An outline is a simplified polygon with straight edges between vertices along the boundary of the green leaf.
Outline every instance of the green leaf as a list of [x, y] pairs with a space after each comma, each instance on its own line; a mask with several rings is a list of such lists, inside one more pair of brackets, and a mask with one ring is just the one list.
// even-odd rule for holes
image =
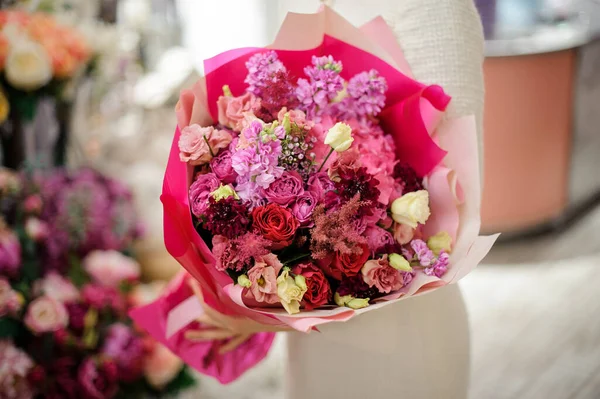
[[89, 278], [82, 267], [80, 259], [75, 255], [71, 254], [69, 257], [69, 261], [70, 267], [68, 273], [69, 278], [74, 285], [79, 288], [89, 281]]
[[196, 385], [197, 382], [195, 377], [190, 373], [189, 369], [186, 365], [180, 372], [165, 388], [163, 392], [168, 395], [174, 395], [179, 393]]
[[16, 338], [19, 334], [21, 327], [19, 321], [6, 317], [2, 317], [4, 318], [0, 318], [0, 339], [4, 339], [9, 338], [9, 339]]

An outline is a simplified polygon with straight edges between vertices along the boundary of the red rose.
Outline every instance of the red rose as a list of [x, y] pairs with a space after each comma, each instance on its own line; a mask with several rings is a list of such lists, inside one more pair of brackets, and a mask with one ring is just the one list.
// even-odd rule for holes
[[303, 305], [306, 310], [310, 310], [327, 304], [331, 300], [332, 294], [331, 288], [323, 272], [311, 263], [306, 263], [295, 266], [292, 272], [297, 275], [302, 275], [305, 279], [307, 287], [307, 290], [303, 298]]
[[362, 252], [355, 254], [343, 254], [337, 253], [331, 257], [320, 260], [319, 265], [327, 275], [338, 280], [342, 280], [343, 275], [350, 277], [357, 275], [369, 258], [370, 252], [367, 245], [362, 245]]
[[253, 226], [263, 237], [273, 242], [273, 249], [280, 249], [290, 245], [293, 240], [296, 231], [300, 225], [297, 219], [286, 209], [276, 204], [271, 203], [265, 206], [255, 208], [252, 212]]

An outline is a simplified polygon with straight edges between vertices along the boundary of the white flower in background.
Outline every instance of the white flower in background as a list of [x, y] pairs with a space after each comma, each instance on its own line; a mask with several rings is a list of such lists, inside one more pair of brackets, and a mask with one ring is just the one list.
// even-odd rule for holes
[[12, 42], [6, 59], [5, 68], [5, 75], [8, 82], [15, 88], [28, 91], [40, 88], [47, 84], [52, 78], [53, 72], [50, 58], [45, 50], [40, 44], [27, 40], [18, 39]]

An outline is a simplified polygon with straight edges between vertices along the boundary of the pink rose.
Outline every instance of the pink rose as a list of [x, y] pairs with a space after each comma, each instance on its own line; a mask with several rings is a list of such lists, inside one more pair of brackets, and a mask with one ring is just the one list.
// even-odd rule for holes
[[313, 223], [311, 217], [315, 207], [317, 204], [317, 199], [313, 193], [309, 191], [306, 191], [295, 199], [291, 206], [292, 215], [294, 215], [301, 225], [307, 227], [312, 227]]
[[212, 158], [213, 154], [217, 154], [219, 150], [227, 147], [233, 138], [230, 133], [224, 130], [215, 130], [212, 126], [204, 127], [195, 124], [183, 128], [178, 144], [180, 152], [180, 158], [182, 162], [187, 162], [192, 165], [202, 165], [208, 163]]
[[168, 348], [161, 344], [155, 343], [150, 352], [145, 358], [143, 363], [144, 367], [144, 374], [146, 379], [151, 386], [159, 390], [164, 388], [168, 384], [179, 374], [183, 366], [182, 360], [171, 352]]
[[249, 270], [248, 275], [251, 285], [246, 295], [248, 298], [253, 298], [257, 301], [272, 304], [279, 303], [279, 298], [277, 295], [277, 284], [276, 279], [283, 265], [274, 254], [268, 254], [256, 259], [255, 265]]
[[68, 322], [68, 315], [65, 306], [60, 302], [55, 299], [48, 296], [41, 296], [29, 304], [24, 320], [25, 325], [34, 333], [40, 333], [56, 331], [67, 326]]
[[298, 126], [298, 128], [306, 130], [311, 130], [314, 126], [314, 122], [306, 120], [306, 115], [303, 111], [299, 110], [292, 110], [288, 111], [286, 107], [283, 107], [279, 112], [277, 116], [280, 123], [282, 123], [287, 112], [289, 116], [290, 123]]
[[203, 216], [209, 204], [209, 199], [210, 193], [217, 189], [220, 185], [220, 181], [214, 173], [203, 174], [197, 175], [196, 179], [190, 187], [189, 194], [189, 198], [191, 210], [194, 215], [199, 218]]
[[48, 227], [46, 223], [37, 218], [33, 217], [28, 217], [25, 223], [25, 231], [28, 237], [37, 242], [47, 237], [48, 233]]
[[325, 193], [334, 189], [334, 182], [331, 180], [326, 172], [319, 172], [311, 175], [307, 182], [308, 190], [312, 192], [317, 200], [320, 201], [324, 199]]
[[42, 200], [40, 196], [36, 194], [34, 194], [25, 198], [23, 205], [26, 212], [29, 213], [37, 213], [41, 212], [42, 208]]
[[365, 230], [365, 235], [367, 239], [367, 244], [372, 253], [376, 253], [384, 250], [389, 245], [394, 245], [394, 239], [391, 233], [378, 226], [371, 226]]
[[64, 303], [76, 301], [79, 297], [79, 293], [76, 287], [69, 281], [64, 278], [55, 271], [51, 271], [41, 280], [37, 281], [35, 284], [35, 291], [52, 298], [60, 302]]
[[231, 153], [229, 150], [225, 150], [211, 160], [210, 165], [212, 171], [217, 178], [221, 180], [223, 184], [230, 184], [234, 183], [238, 175], [235, 171], [232, 166]]
[[13, 290], [8, 280], [4, 278], [0, 278], [0, 318], [8, 314], [13, 315], [17, 313], [21, 309], [22, 303], [21, 299], [16, 291]]
[[410, 242], [414, 238], [415, 229], [407, 225], [398, 223], [394, 223], [393, 230], [393, 236], [397, 243], [401, 245], [404, 245]]
[[304, 193], [302, 177], [295, 171], [285, 172], [280, 177], [270, 184], [267, 188], [263, 189], [263, 196], [270, 202], [286, 207], [298, 197]]
[[117, 251], [113, 250], [102, 251], [96, 250], [87, 255], [83, 261], [83, 266], [85, 270], [92, 278], [95, 282], [103, 286], [110, 287], [118, 287], [123, 281], [133, 281], [138, 279], [140, 275], [140, 265], [133, 259], [128, 257]]
[[398, 290], [403, 287], [403, 277], [400, 271], [397, 270], [390, 266], [387, 260], [387, 255], [384, 255], [383, 257], [377, 260], [371, 260], [367, 261], [361, 270], [364, 281], [371, 287], [375, 286], [380, 293], [389, 293]]
[[226, 96], [220, 96], [217, 103], [218, 107], [218, 119], [219, 123], [232, 129], [238, 132], [242, 130], [247, 113], [253, 115], [261, 107], [261, 101], [249, 92], [247, 92], [243, 95], [238, 97]]

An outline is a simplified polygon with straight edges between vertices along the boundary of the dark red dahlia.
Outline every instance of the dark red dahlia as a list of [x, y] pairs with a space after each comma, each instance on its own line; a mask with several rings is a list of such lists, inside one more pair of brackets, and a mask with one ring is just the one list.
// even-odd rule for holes
[[240, 201], [235, 199], [233, 196], [217, 201], [211, 196], [209, 199], [209, 206], [206, 211], [205, 215], [206, 219], [204, 226], [208, 230], [214, 235], [221, 235], [226, 237], [232, 239], [246, 232], [250, 221], [248, 210]]
[[279, 70], [270, 77], [271, 82], [263, 88], [261, 96], [261, 109], [258, 111], [256, 116], [266, 122], [270, 122], [276, 119], [279, 111], [284, 107], [290, 109], [294, 107], [297, 101], [294, 95], [294, 86], [290, 78], [289, 73], [283, 70]]
[[365, 283], [361, 274], [350, 277], [344, 277], [341, 282], [338, 288], [337, 292], [340, 296], [351, 295], [356, 298], [373, 298], [380, 293], [379, 292], [376, 287], [369, 287], [369, 284]]
[[403, 184], [403, 193], [407, 193], [421, 190], [423, 189], [422, 178], [419, 177], [414, 169], [409, 165], [405, 163], [399, 163], [395, 165], [393, 175], [395, 179]]
[[339, 181], [335, 183], [336, 188], [344, 202], [354, 198], [355, 195], [359, 194], [359, 200], [365, 202], [369, 201], [372, 204], [376, 203], [380, 195], [380, 191], [377, 187], [380, 182], [368, 173], [366, 168], [361, 167], [354, 170], [350, 170], [340, 171]]

